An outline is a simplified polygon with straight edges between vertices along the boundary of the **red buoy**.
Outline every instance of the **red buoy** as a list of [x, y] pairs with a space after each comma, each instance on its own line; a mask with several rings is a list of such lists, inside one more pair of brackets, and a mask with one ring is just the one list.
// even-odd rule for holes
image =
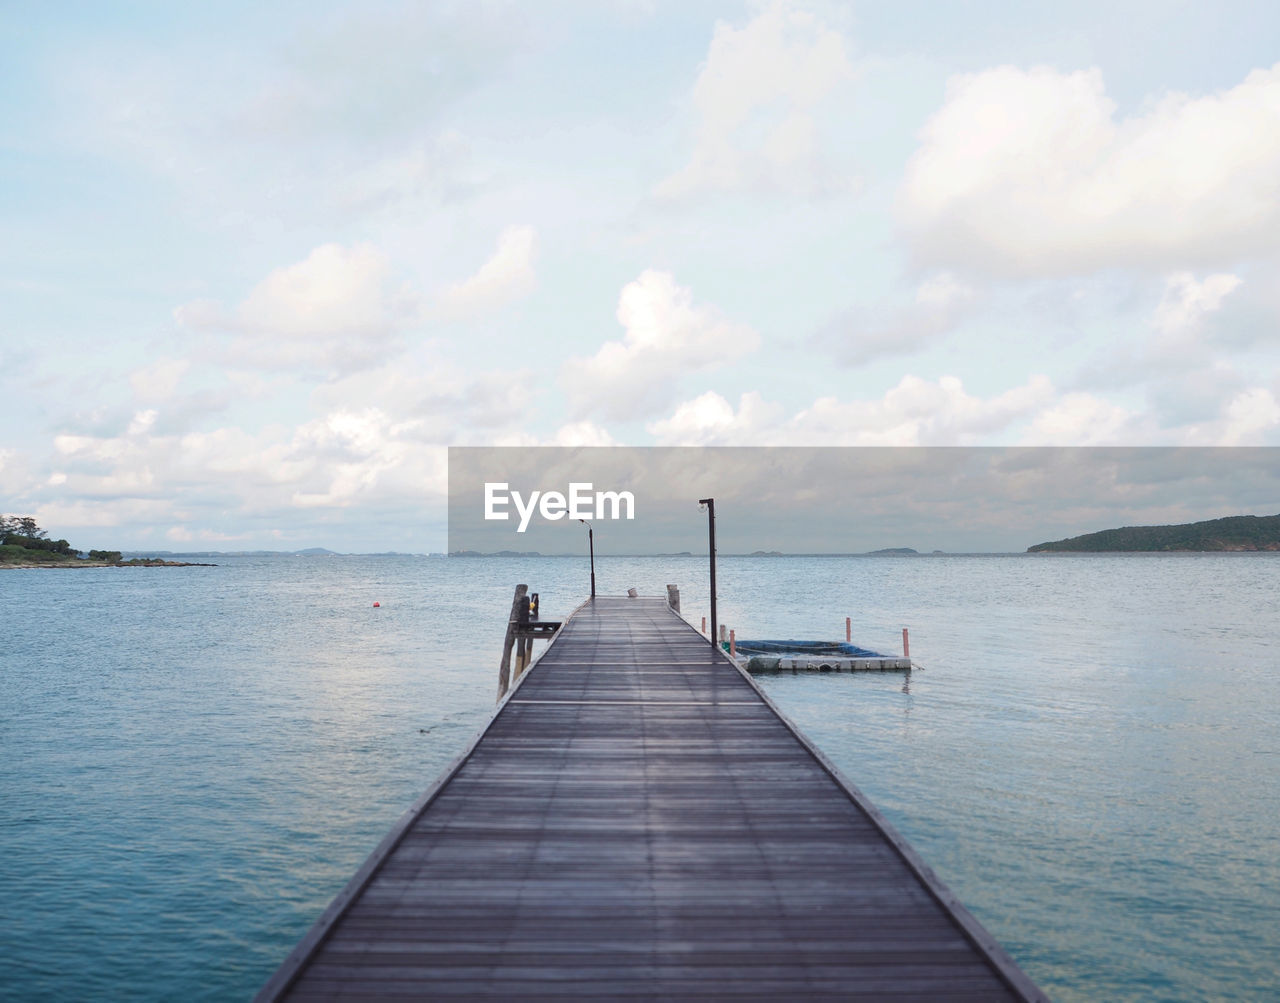
[[380, 607], [380, 602], [376, 601], [374, 602], [373, 603], [373, 607]]

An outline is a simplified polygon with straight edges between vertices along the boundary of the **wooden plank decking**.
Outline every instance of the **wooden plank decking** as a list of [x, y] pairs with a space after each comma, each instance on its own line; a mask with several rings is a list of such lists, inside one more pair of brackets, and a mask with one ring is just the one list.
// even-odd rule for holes
[[258, 999], [496, 998], [525, 999], [838, 998], [964, 1000], [1045, 998], [862, 797], [780, 715], [748, 678], [659, 599], [600, 598], [578, 609], [467, 754], [406, 815], [263, 990]]

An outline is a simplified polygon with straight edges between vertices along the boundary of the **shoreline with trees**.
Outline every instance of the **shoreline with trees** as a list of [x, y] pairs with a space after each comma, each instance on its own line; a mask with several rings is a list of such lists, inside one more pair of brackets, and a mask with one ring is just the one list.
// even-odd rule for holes
[[90, 550], [86, 554], [74, 548], [64, 539], [52, 540], [31, 516], [0, 516], [0, 568], [80, 568], [103, 567], [162, 567], [217, 566], [198, 562], [172, 561], [156, 558], [131, 558], [125, 561], [121, 552], [112, 550]]
[[1035, 545], [1027, 549], [1028, 553], [1094, 552], [1229, 552], [1280, 551], [1280, 515], [1270, 516], [1243, 515], [1176, 525], [1122, 527]]

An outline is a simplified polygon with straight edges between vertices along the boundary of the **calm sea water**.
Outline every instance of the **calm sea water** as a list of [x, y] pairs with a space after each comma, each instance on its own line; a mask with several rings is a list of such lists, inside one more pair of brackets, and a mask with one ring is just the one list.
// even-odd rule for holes
[[[237, 558], [211, 568], [0, 571], [0, 997], [7, 999], [242, 1000], [256, 991], [407, 806], [465, 746], [492, 711], [503, 624], [517, 580], [542, 593], [544, 616], [566, 614], [587, 591], [585, 562], [567, 559]], [[920, 671], [902, 674], [762, 677], [778, 705], [870, 796], [1030, 974], [1057, 1000], [1277, 999], [1280, 988], [1280, 556], [1243, 554], [721, 559], [721, 618], [745, 637], [842, 638], [846, 614], [861, 645], [896, 653], [906, 624]], [[704, 560], [599, 558], [601, 592], [681, 584], [685, 613], [696, 620], [707, 609]]]

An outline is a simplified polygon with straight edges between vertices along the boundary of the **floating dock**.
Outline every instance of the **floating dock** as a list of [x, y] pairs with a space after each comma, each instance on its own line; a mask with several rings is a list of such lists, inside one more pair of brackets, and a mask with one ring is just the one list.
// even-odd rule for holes
[[738, 656], [738, 663], [747, 671], [753, 674], [785, 672], [837, 672], [910, 671], [913, 665], [909, 658], [890, 656], [864, 656], [860, 657], [832, 656], [819, 656], [808, 654], [789, 655], [764, 655]]
[[258, 1000], [493, 999], [815, 999], [1042, 1000], [1046, 998], [853, 786], [787, 722], [748, 676], [660, 599], [600, 597], [578, 607], [472, 745], [396, 826], [260, 992]]
[[742, 640], [733, 645], [734, 659], [742, 668], [754, 674], [786, 671], [795, 672], [834, 672], [911, 671], [912, 663], [909, 657], [888, 656], [850, 643], [788, 640]]

